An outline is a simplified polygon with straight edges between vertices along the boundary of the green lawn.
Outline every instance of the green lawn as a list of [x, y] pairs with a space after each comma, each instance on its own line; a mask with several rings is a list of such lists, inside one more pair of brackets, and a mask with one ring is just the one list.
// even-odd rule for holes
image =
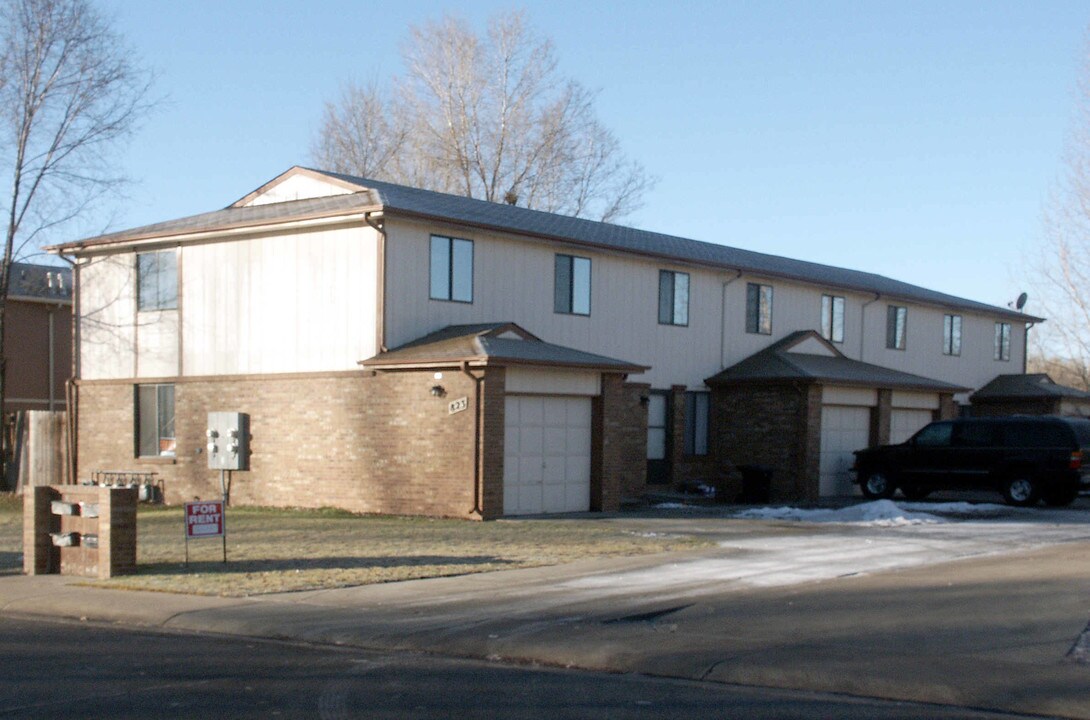
[[[690, 548], [704, 543], [691, 537], [646, 537], [591, 519], [468, 521], [355, 515], [344, 511], [234, 507], [227, 509], [227, 564], [223, 564], [220, 539], [190, 541], [190, 566], [185, 565], [185, 541], [181, 507], [141, 506], [138, 517], [138, 573], [92, 584], [110, 587], [212, 595], [235, 596], [346, 586], [559, 564], [590, 557], [639, 555]], [[0, 567], [8, 573], [21, 571], [22, 498], [0, 495]]]

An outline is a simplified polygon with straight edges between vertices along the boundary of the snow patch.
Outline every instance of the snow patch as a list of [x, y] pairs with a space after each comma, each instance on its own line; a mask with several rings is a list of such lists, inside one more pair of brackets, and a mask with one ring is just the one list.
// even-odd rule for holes
[[685, 509], [691, 506], [682, 503], [670, 502], [655, 504], [652, 508], [661, 510], [670, 509]]
[[[788, 507], [751, 509], [738, 513], [736, 517], [745, 519], [786, 520], [816, 523], [839, 523], [886, 527], [893, 527], [945, 522], [943, 518], [927, 512], [912, 512], [890, 500], [883, 499], [838, 509], [804, 509]], [[928, 510], [935, 510], [933, 506], [926, 505]]]

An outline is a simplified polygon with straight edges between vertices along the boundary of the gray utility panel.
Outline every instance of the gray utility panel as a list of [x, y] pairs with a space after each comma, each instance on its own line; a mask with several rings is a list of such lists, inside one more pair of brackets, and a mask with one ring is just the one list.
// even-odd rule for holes
[[209, 412], [206, 432], [208, 465], [209, 469], [249, 471], [250, 439], [248, 414], [235, 412]]

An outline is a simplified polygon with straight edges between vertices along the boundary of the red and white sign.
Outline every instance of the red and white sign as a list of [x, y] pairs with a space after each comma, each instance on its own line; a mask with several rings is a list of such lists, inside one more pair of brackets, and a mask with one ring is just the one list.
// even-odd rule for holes
[[215, 501], [202, 501], [185, 503], [186, 538], [220, 537], [224, 535], [224, 504], [222, 500]]

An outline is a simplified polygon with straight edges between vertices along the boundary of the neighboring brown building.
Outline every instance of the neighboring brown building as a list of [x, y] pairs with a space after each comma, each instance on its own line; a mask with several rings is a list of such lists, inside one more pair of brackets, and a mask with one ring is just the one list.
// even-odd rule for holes
[[7, 360], [5, 406], [7, 412], [26, 410], [65, 410], [65, 382], [72, 374], [72, 274], [69, 268], [23, 263], [13, 263], [4, 327], [4, 344]]
[[979, 416], [999, 416], [1019, 414], [1032, 415], [1053, 415], [1090, 417], [1090, 393], [1074, 388], [1057, 384], [1046, 373], [999, 375], [971, 396], [973, 414]]

